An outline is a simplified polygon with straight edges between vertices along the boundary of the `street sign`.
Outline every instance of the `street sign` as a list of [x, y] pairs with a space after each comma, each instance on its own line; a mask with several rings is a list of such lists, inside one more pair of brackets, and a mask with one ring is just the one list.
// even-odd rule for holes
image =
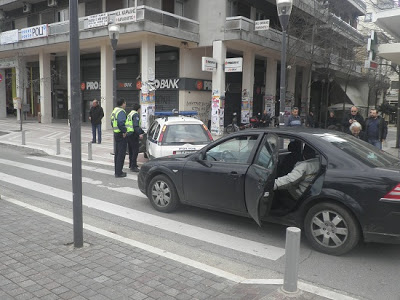
[[87, 17], [87, 28], [91, 28], [98, 27], [107, 26], [109, 21], [108, 17], [108, 13], [100, 13], [102, 14], [92, 15]]
[[255, 31], [258, 31], [269, 30], [270, 21], [269, 19], [267, 20], [261, 20], [255, 21]]
[[365, 66], [363, 67], [370, 69], [377, 69], [378, 67], [378, 63], [370, 60], [365, 60]]
[[117, 24], [131, 22], [136, 22], [136, 10], [134, 7], [130, 7], [132, 8], [129, 8], [118, 10], [115, 12], [115, 23]]
[[209, 71], [211, 72], [216, 71], [217, 67], [217, 61], [215, 59], [208, 57], [202, 57], [202, 71]]
[[237, 57], [239, 58], [227, 58], [225, 61], [225, 72], [242, 72], [242, 66], [243, 58], [241, 57]]
[[48, 35], [48, 26], [47, 24], [44, 24], [40, 25], [21, 29], [21, 40], [26, 40], [38, 38], [47, 37]]

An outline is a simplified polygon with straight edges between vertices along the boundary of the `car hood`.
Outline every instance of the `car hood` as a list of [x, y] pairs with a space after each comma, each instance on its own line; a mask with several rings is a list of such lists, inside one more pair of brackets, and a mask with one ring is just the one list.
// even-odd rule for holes
[[177, 161], [182, 161], [187, 159], [191, 154], [176, 154], [178, 155], [173, 155], [157, 158], [156, 158], [150, 161], [154, 162], [158, 162]]

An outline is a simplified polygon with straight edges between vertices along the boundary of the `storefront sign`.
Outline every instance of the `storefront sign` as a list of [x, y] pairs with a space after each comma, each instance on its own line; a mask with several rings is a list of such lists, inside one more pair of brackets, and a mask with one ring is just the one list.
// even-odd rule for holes
[[103, 14], [91, 15], [93, 16], [88, 16], [87, 23], [87, 28], [91, 28], [98, 27], [107, 26], [108, 24], [108, 13], [101, 13]]
[[255, 21], [255, 31], [269, 30], [270, 21], [269, 19], [267, 20], [261, 20]]
[[97, 90], [101, 89], [101, 82], [97, 81], [89, 81], [85, 82], [82, 82], [81, 85], [81, 90]]
[[18, 42], [19, 41], [18, 30], [17, 28], [16, 30], [14, 30], [3, 32], [1, 33], [0, 42], [1, 45], [9, 44]]
[[212, 89], [212, 82], [211, 80], [207, 80], [188, 78], [181, 78], [178, 85], [180, 90], [200, 91], [211, 91]]
[[216, 71], [217, 69], [217, 61], [215, 59], [208, 57], [202, 57], [202, 71], [211, 71], [209, 72]]
[[115, 12], [115, 23], [117, 24], [131, 22], [136, 22], [136, 15], [135, 8], [125, 8], [127, 9], [122, 9]]
[[48, 35], [48, 25], [46, 24], [42, 25], [40, 25], [32, 27], [21, 29], [21, 38], [22, 40], [26, 40], [44, 37], [47, 37]]
[[242, 66], [243, 58], [239, 57], [237, 58], [227, 58], [225, 61], [225, 72], [242, 72]]

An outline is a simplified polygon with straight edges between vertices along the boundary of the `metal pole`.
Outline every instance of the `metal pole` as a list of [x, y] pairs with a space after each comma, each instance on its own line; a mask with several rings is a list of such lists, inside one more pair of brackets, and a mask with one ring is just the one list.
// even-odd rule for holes
[[88, 160], [92, 160], [92, 144], [90, 141], [88, 144]]
[[297, 286], [298, 274], [299, 256], [300, 244], [301, 230], [296, 227], [288, 227], [286, 231], [285, 259], [286, 257], [285, 265], [284, 282], [282, 290], [287, 293], [295, 293], [298, 291]]
[[56, 140], [56, 155], [60, 155], [60, 140], [58, 137]]
[[282, 43], [281, 60], [281, 64], [280, 85], [280, 111], [279, 122], [279, 126], [283, 126], [284, 124], [285, 105], [286, 95], [286, 30], [282, 30]]
[[22, 145], [26, 145], [25, 136], [25, 132], [26, 131], [22, 130]]
[[81, 162], [81, 112], [80, 75], [80, 58], [79, 35], [78, 10], [78, 0], [69, 0], [70, 22], [70, 54], [71, 56], [70, 63], [71, 83], [70, 81], [71, 91], [71, 119], [72, 167], [72, 179], [73, 201], [73, 223], [74, 247], [79, 248], [83, 247], [83, 228], [82, 205], [82, 169]]

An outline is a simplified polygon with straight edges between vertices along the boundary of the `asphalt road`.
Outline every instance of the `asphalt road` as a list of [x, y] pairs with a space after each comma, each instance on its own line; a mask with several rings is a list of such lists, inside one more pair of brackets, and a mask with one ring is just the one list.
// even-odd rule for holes
[[[183, 207], [171, 214], [163, 214], [155, 211], [148, 200], [137, 188], [136, 174], [130, 173], [127, 178], [114, 178], [112, 167], [84, 163], [82, 172], [83, 182], [84, 223], [154, 246], [228, 272], [250, 279], [274, 279], [283, 277], [284, 263], [285, 226], [265, 223], [260, 229], [253, 220], [191, 207]], [[326, 255], [312, 250], [303, 236], [301, 247], [301, 262], [299, 268], [299, 278], [305, 281], [352, 294], [362, 299], [400, 299], [400, 271], [400, 245], [366, 244], [362, 243], [349, 254], [339, 257]], [[67, 217], [72, 217], [72, 195], [71, 164], [70, 160], [18, 151], [0, 147], [0, 194]], [[72, 236], [65, 236], [65, 242], [72, 242]]]

